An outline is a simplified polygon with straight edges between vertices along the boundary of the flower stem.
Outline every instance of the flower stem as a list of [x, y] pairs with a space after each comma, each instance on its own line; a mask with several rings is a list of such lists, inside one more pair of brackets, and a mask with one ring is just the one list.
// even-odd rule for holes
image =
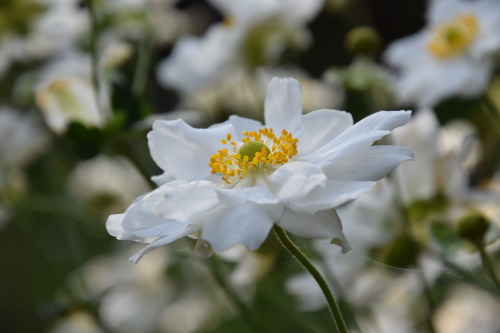
[[284, 230], [275, 224], [274, 227], [275, 232], [282, 245], [295, 257], [314, 278], [320, 287], [328, 303], [330, 311], [338, 332], [343, 333], [347, 333], [348, 331], [337, 303], [328, 285], [323, 277], [315, 267], [296, 245], [293, 243]]
[[99, 28], [97, 11], [95, 7], [95, 0], [90, 0], [86, 2], [86, 3], [90, 20], [89, 47], [91, 58], [91, 74], [92, 84], [94, 89], [95, 95], [95, 101], [99, 112], [102, 118], [106, 118], [105, 110], [103, 108], [100, 97], [101, 92], [101, 88], [99, 76], [99, 61], [97, 44], [98, 40], [99, 32]]
[[148, 3], [146, 3], [142, 13], [142, 20], [145, 27], [145, 32], [141, 39], [140, 43], [138, 56], [132, 86], [132, 90], [136, 98], [142, 99], [147, 83], [147, 76], [150, 65], [151, 57], [151, 53], [152, 41], [150, 36], [151, 34], [151, 28], [150, 23], [148, 19], [149, 10]]
[[484, 243], [481, 242], [476, 244], [482, 260], [483, 266], [485, 267], [489, 274], [492, 280], [497, 288], [500, 289], [500, 283], [495, 273], [495, 271], [490, 257], [486, 251], [485, 248]]

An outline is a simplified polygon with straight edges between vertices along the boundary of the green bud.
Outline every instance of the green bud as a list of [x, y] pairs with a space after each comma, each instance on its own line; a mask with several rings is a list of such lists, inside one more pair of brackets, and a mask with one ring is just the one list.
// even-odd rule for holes
[[348, 49], [352, 54], [356, 55], [373, 56], [378, 53], [381, 46], [381, 42], [380, 38], [378, 34], [373, 28], [365, 26], [353, 28], [348, 34], [346, 40], [346, 45]]
[[456, 227], [457, 233], [461, 238], [465, 239], [474, 243], [482, 243], [484, 239], [485, 235], [488, 230], [489, 226], [489, 222], [484, 215], [476, 211], [472, 211], [463, 216], [461, 219], [459, 219]]

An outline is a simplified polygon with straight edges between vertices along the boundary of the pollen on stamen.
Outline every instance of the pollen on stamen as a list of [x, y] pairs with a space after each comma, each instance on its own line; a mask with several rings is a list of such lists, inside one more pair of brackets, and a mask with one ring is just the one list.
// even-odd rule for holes
[[220, 143], [229, 146], [230, 150], [225, 148], [212, 155], [208, 164], [211, 169], [211, 173], [218, 173], [223, 175], [222, 180], [229, 184], [237, 180], [243, 179], [253, 173], [263, 169], [267, 166], [274, 166], [284, 164], [297, 153], [297, 145], [298, 139], [294, 138], [288, 131], [282, 130], [279, 137], [275, 135], [272, 128], [264, 128], [257, 131], [246, 131], [242, 132], [243, 137], [239, 143], [233, 140], [230, 134], [226, 134], [226, 139], [222, 139]]

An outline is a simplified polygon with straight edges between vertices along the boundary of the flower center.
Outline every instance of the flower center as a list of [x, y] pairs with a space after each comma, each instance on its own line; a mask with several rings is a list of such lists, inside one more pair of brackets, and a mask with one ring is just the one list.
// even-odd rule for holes
[[271, 172], [274, 170], [274, 166], [284, 164], [297, 153], [297, 145], [298, 139], [295, 138], [287, 131], [283, 129], [279, 137], [275, 135], [272, 128], [264, 128], [257, 131], [243, 132], [244, 138], [239, 142], [232, 141], [231, 135], [227, 134], [226, 138], [220, 141], [225, 145], [231, 146], [229, 150], [228, 148], [221, 149], [215, 154], [210, 157], [209, 167], [211, 167], [211, 173], [219, 173], [223, 175], [222, 179], [229, 184], [246, 177], [256, 172], [264, 170]]
[[467, 49], [474, 40], [479, 32], [479, 28], [476, 17], [470, 14], [459, 14], [456, 18], [441, 25], [436, 28], [431, 39], [430, 40], [427, 45], [427, 49], [432, 55], [441, 60], [448, 59], [457, 56]]

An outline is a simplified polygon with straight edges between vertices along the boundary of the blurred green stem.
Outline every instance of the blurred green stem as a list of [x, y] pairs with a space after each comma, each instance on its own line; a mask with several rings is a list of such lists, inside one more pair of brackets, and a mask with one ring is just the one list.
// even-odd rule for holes
[[96, 104], [100, 114], [103, 119], [105, 119], [106, 115], [99, 97], [101, 90], [99, 76], [99, 65], [98, 52], [97, 45], [99, 32], [98, 21], [98, 17], [97, 12], [95, 6], [95, 0], [86, 1], [91, 25], [89, 37], [89, 46], [91, 57], [91, 70], [92, 84], [94, 88]]
[[488, 272], [492, 280], [497, 288], [500, 289], [500, 283], [495, 273], [494, 267], [490, 257], [486, 251], [485, 246], [483, 242], [481, 242], [476, 244], [477, 247], [481, 257], [483, 265]]
[[338, 332], [343, 333], [347, 333], [348, 331], [338, 305], [328, 285], [323, 277], [315, 267], [296, 245], [293, 243], [284, 230], [275, 224], [274, 227], [275, 232], [282, 245], [297, 259], [312, 276], [316, 281], [320, 287], [326, 299], [329, 306], [332, 317]]
[[500, 129], [500, 115], [499, 111], [496, 106], [487, 93], [485, 93], [481, 98], [481, 102], [483, 106], [486, 110], [488, 115], [494, 119], [495, 123], [497, 129]]
[[[151, 38], [149, 21], [147, 16], [148, 12], [148, 8], [144, 8], [143, 15], [143, 19], [145, 27], [145, 32], [141, 39], [137, 61], [132, 86], [132, 91], [137, 99], [142, 99], [144, 92], [146, 88], [147, 80], [151, 57], [152, 40]], [[147, 6], [148, 2], [144, 5]]]

